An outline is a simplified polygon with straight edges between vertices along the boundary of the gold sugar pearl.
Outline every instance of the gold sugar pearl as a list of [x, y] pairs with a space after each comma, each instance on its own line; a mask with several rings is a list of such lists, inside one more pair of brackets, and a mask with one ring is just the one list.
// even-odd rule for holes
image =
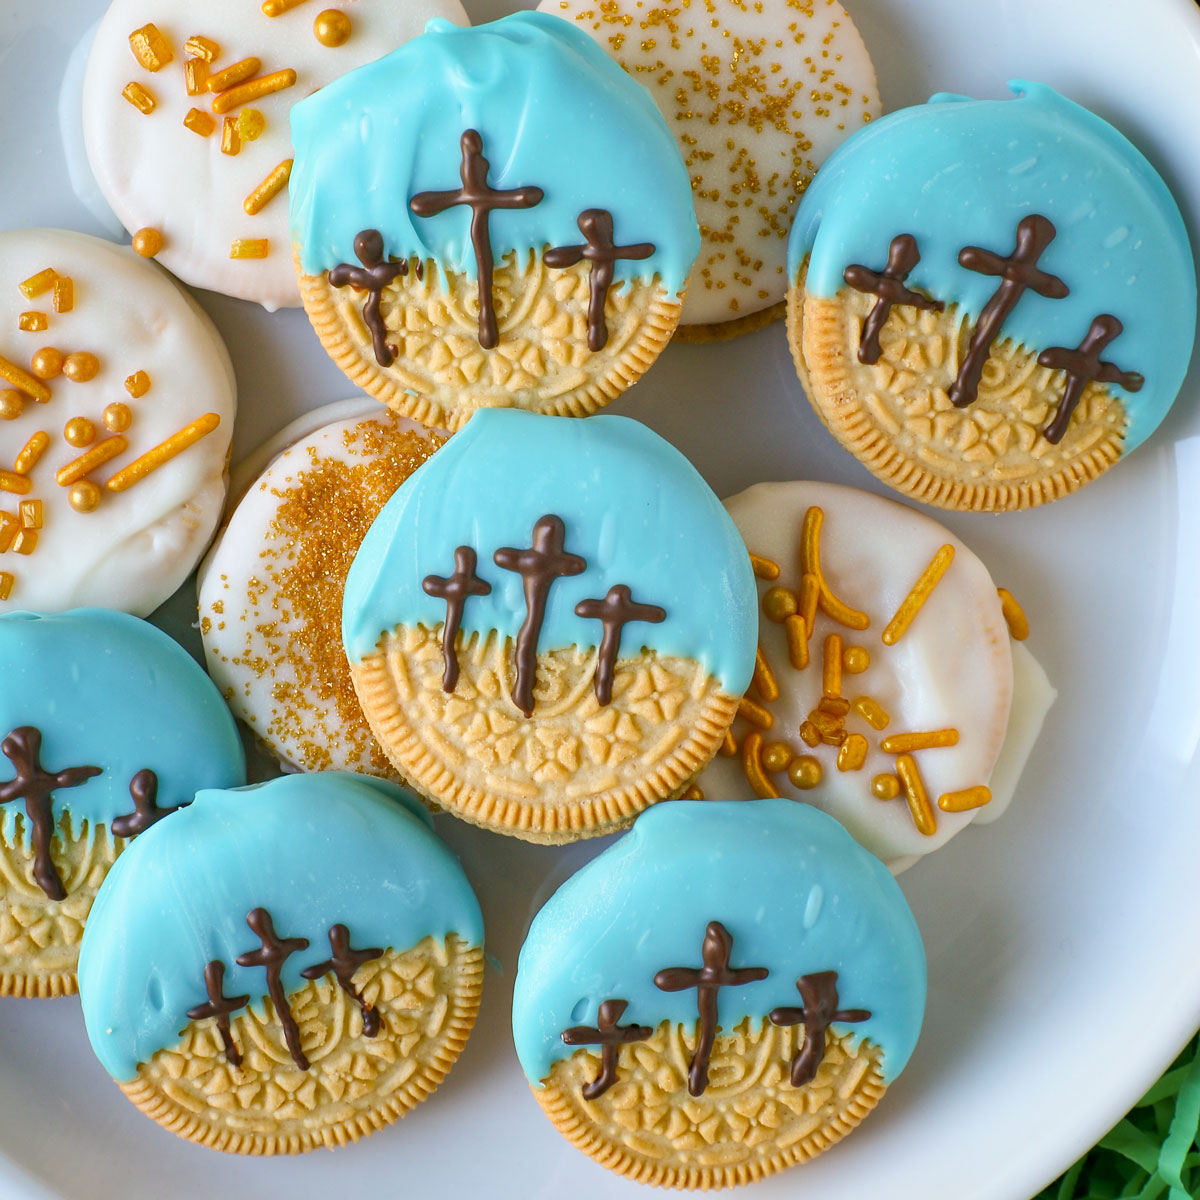
[[24, 408], [24, 399], [20, 392], [14, 389], [5, 389], [0, 392], [0, 420], [14, 420], [20, 417]]
[[314, 22], [314, 34], [319, 43], [327, 47], [333, 48], [341, 46], [349, 39], [352, 29], [350, 18], [345, 12], [335, 9], [327, 9], [318, 14]]
[[62, 365], [62, 372], [72, 383], [85, 383], [95, 378], [101, 367], [98, 358], [89, 352], [76, 352], [67, 356]]
[[901, 787], [899, 779], [893, 774], [883, 773], [873, 777], [871, 784], [871, 791], [873, 796], [882, 801], [893, 800], [899, 795]]
[[99, 506], [102, 496], [99, 486], [90, 480], [78, 480], [70, 486], [68, 493], [68, 500], [72, 508], [77, 512], [84, 513], [92, 512]]
[[821, 781], [823, 772], [819, 760], [812, 755], [800, 755], [793, 760], [788, 768], [788, 777], [791, 783], [800, 790], [808, 790], [817, 786]]
[[104, 409], [102, 417], [103, 423], [106, 429], [113, 433], [122, 433], [128, 430], [132, 423], [132, 415], [129, 408], [125, 404], [119, 403], [111, 403]]
[[763, 747], [761, 759], [764, 767], [768, 772], [778, 772], [786, 770], [794, 758], [793, 750], [784, 742], [778, 740], [767, 744]]
[[135, 253], [141, 257], [148, 258], [156, 256], [163, 248], [163, 235], [158, 229], [151, 227], [140, 228], [132, 237], [132, 247]]
[[849, 646], [844, 649], [842, 657], [842, 668], [848, 674], [859, 674], [865, 671], [869, 666], [871, 661], [869, 652], [866, 648], [858, 646]]
[[64, 427], [64, 438], [72, 447], [81, 448], [88, 446], [95, 440], [96, 432], [94, 422], [84, 417], [76, 417], [69, 420]]
[[796, 613], [798, 608], [797, 600], [794, 592], [786, 587], [775, 586], [768, 589], [762, 597], [762, 610], [769, 620], [780, 623]]
[[31, 360], [31, 371], [38, 378], [44, 380], [55, 378], [63, 371], [65, 357], [58, 349], [51, 347], [43, 347], [34, 353]]

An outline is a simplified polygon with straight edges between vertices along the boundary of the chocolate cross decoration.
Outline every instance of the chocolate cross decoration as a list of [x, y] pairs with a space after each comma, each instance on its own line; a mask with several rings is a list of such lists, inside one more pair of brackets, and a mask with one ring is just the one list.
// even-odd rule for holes
[[432, 575], [422, 579], [422, 588], [429, 595], [446, 601], [447, 611], [443, 629], [442, 643], [444, 663], [443, 691], [454, 692], [459, 676], [459, 665], [455, 644], [467, 598], [473, 595], [483, 596], [491, 593], [491, 585], [475, 575], [476, 553], [470, 546], [460, 546], [455, 551], [455, 572], [448, 578]]
[[605, 311], [606, 298], [613, 282], [615, 262], [621, 259], [644, 260], [654, 254], [656, 247], [651, 243], [641, 243], [624, 246], [615, 246], [612, 214], [605, 209], [587, 209], [578, 216], [577, 224], [585, 239], [585, 244], [547, 249], [543, 255], [544, 264], [553, 268], [567, 268], [585, 260], [590, 263], [589, 278], [588, 341], [590, 351], [596, 352], [604, 348], [608, 339]]
[[653, 1031], [650, 1027], [638, 1025], [622, 1026], [618, 1024], [629, 1003], [622, 999], [607, 999], [599, 1005], [597, 1027], [575, 1026], [564, 1030], [561, 1035], [562, 1041], [569, 1046], [597, 1045], [601, 1047], [601, 1073], [591, 1082], [582, 1087], [582, 1096], [588, 1100], [594, 1100], [610, 1088], [618, 1079], [617, 1068], [619, 1049], [623, 1045], [648, 1039]]
[[411, 199], [410, 207], [417, 216], [432, 217], [450, 208], [462, 205], [468, 206], [472, 212], [470, 232], [478, 274], [478, 341], [483, 349], [493, 349], [499, 339], [492, 291], [494, 263], [489, 224], [490, 213], [495, 210], [529, 209], [540, 203], [544, 195], [542, 188], [531, 186], [502, 191], [491, 188], [488, 182], [490, 163], [483, 153], [482, 137], [476, 130], [468, 129], [461, 136], [462, 159], [460, 168], [461, 188], [454, 190], [421, 192]]
[[780, 1007], [772, 1010], [769, 1015], [771, 1022], [780, 1026], [805, 1025], [805, 1038], [803, 1044], [790, 1061], [790, 1076], [792, 1086], [800, 1088], [814, 1079], [825, 1052], [825, 1034], [830, 1022], [859, 1022], [869, 1019], [871, 1012], [864, 1009], [838, 1010], [837, 971], [824, 971], [803, 976], [796, 980], [796, 986], [801, 996], [803, 1007]]
[[305, 979], [315, 980], [329, 972], [333, 973], [340, 988], [358, 1004], [362, 1015], [364, 1036], [374, 1037], [378, 1034], [380, 1025], [378, 1013], [354, 987], [353, 977], [358, 968], [367, 962], [380, 957], [385, 952], [380, 946], [356, 951], [351, 946], [348, 928], [340, 923], [332, 926], [328, 932], [332, 955], [330, 959], [303, 969], [301, 973]]
[[769, 971], [764, 967], [730, 968], [733, 937], [719, 921], [710, 921], [707, 926], [702, 946], [702, 968], [671, 967], [660, 971], [654, 976], [654, 984], [663, 991], [697, 990], [697, 1006], [700, 1025], [698, 1040], [689, 1070], [688, 1089], [692, 1096], [702, 1095], [708, 1083], [708, 1069], [718, 1024], [718, 992], [722, 987], [737, 986], [766, 979]]
[[135, 812], [114, 818], [110, 824], [110, 830], [116, 837], [131, 838], [143, 832], [165, 816], [187, 806], [188, 802], [169, 808], [159, 808], [157, 804], [158, 779], [155, 772], [147, 768], [137, 772], [130, 781], [129, 790], [134, 803]]
[[226, 1059], [231, 1065], [238, 1066], [242, 1061], [242, 1056], [231, 1035], [229, 1015], [247, 1006], [250, 998], [248, 994], [230, 997], [223, 996], [225, 965], [221, 960], [211, 960], [205, 967], [205, 982], [208, 1001], [186, 1011], [189, 1020], [199, 1020], [214, 1016], [222, 1039]]
[[856, 291], [876, 295], [878, 299], [864, 322], [857, 358], [867, 366], [876, 363], [881, 356], [880, 335], [895, 303], [908, 305], [919, 309], [940, 312], [944, 310], [944, 303], [930, 298], [908, 288], [903, 281], [921, 259], [916, 239], [910, 234], [901, 234], [891, 240], [886, 267], [879, 273], [861, 265], [848, 265], [843, 274], [844, 281]]
[[601, 706], [611, 703], [615, 663], [618, 655], [623, 628], [628, 623], [635, 621], [661, 623], [666, 617], [666, 611], [659, 606], [637, 603], [631, 600], [631, 589], [626, 585], [614, 585], [607, 593], [603, 600], [589, 599], [579, 602], [574, 609], [576, 615], [589, 619], [599, 619], [603, 626], [603, 635], [599, 650], [595, 682], [595, 695]]
[[33, 877], [49, 899], [59, 901], [65, 899], [66, 891], [50, 857], [50, 847], [53, 835], [53, 797], [54, 791], [78, 786], [101, 773], [101, 768], [92, 766], [78, 766], [51, 773], [43, 769], [40, 760], [42, 737], [40, 730], [30, 725], [15, 728], [0, 744], [0, 750], [11, 762], [15, 772], [14, 779], [0, 785], [0, 806], [23, 798], [27, 818], [31, 828], [34, 853]]
[[1084, 340], [1073, 350], [1061, 347], [1052, 347], [1042, 352], [1038, 359], [1039, 366], [1066, 371], [1067, 382], [1063, 397], [1053, 417], [1042, 434], [1049, 443], [1058, 443], [1066, 433], [1071, 417], [1088, 384], [1093, 381], [1116, 384], [1130, 392], [1140, 391], [1145, 379], [1140, 373], [1123, 371], [1113, 363], [1101, 361], [1100, 353], [1123, 332], [1123, 324], [1114, 315], [1102, 314], [1094, 319]]
[[283, 964], [293, 954], [308, 947], [309, 943], [307, 938], [280, 939], [277, 935], [269, 911], [259, 906], [248, 914], [246, 920], [249, 927], [260, 939], [262, 948], [241, 954], [234, 960], [240, 966], [263, 966], [267, 972], [268, 993], [282, 1027], [286, 1044], [293, 1060], [299, 1069], [308, 1070], [310, 1065], [301, 1047], [298, 1027], [287, 1003], [280, 977]]
[[531, 548], [523, 550], [507, 547], [496, 550], [493, 557], [496, 565], [522, 575], [526, 615], [517, 637], [516, 648], [517, 677], [513, 692], [513, 700], [526, 717], [531, 717], [534, 707], [533, 693], [536, 680], [538, 638], [544, 619], [548, 595], [554, 580], [560, 577], [581, 574], [586, 568], [586, 559], [564, 552], [565, 528], [562, 519], [549, 513], [534, 524]]
[[383, 236], [378, 230], [369, 229], [358, 232], [354, 240], [354, 250], [362, 265], [338, 264], [329, 271], [329, 282], [336, 287], [354, 286], [369, 293], [363, 307], [363, 321], [371, 335], [376, 359], [380, 366], [389, 367], [394, 360], [394, 353], [386, 338], [387, 331], [380, 311], [382, 292], [396, 277], [406, 275], [408, 271], [408, 262], [392, 262], [385, 259]]
[[1022, 218], [1017, 227], [1014, 252], [1008, 258], [972, 245], [961, 250], [957, 260], [964, 268], [984, 275], [1000, 277], [1001, 282], [981, 313], [949, 396], [956, 407], [966, 407], [976, 399], [983, 369], [995, 340], [999, 337], [1003, 325], [1026, 291], [1031, 290], [1049, 299], [1063, 299], [1069, 294], [1069, 286], [1060, 278], [1039, 269], [1038, 261], [1057, 234], [1053, 223], [1043, 216], [1035, 214]]

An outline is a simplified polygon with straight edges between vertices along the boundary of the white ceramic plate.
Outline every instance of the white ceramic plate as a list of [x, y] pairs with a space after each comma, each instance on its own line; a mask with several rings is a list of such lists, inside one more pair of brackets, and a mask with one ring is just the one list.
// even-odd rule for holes
[[[1179, 404], [1149, 444], [1079, 496], [1027, 515], [948, 519], [1030, 612], [1033, 647], [1061, 693], [1015, 803], [996, 826], [969, 830], [901, 878], [927, 942], [930, 986], [926, 1030], [909, 1068], [862, 1130], [814, 1163], [757, 1186], [754, 1197], [819, 1197], [823, 1200], [1026, 1200], [1115, 1122], [1200, 1024], [1200, 961], [1194, 936], [1200, 904], [1200, 626], [1196, 611], [1200, 549], [1200, 372], [1194, 370]], [[440, 1093], [397, 1126], [355, 1147], [287, 1162], [228, 1159], [179, 1141], [136, 1113], [91, 1057], [75, 1000], [0, 1002], [0, 1196], [198, 1200], [283, 1195], [298, 1200], [341, 1194], [588, 1198], [639, 1194], [570, 1148], [541, 1116], [512, 1053], [507, 1014], [517, 951], [530, 915], [557, 882], [600, 847], [539, 848], [484, 834], [442, 816], [438, 826], [459, 851], [484, 903], [492, 961], [479, 1028]], [[1044, 80], [1107, 117], [1145, 149], [1176, 191], [1200, 248], [1200, 18], [1190, 0], [846, 0], [876, 58], [886, 108], [918, 102], [937, 89], [1001, 97], [1007, 77]], [[644, 420], [684, 449], [722, 495], [761, 480], [811, 477], [879, 488], [825, 433], [799, 392], [780, 325], [727, 346], [675, 348], [615, 410]], [[104, 0], [5, 1], [0, 33], [0, 228], [45, 223], [102, 233], [71, 193], [55, 120], [57, 85], [74, 42], [101, 13]], [[245, 304], [205, 294], [199, 297], [226, 335], [239, 374], [241, 407], [235, 449], [242, 455], [299, 413], [348, 392], [298, 311], [270, 316]], [[501, 15], [506, 0], [467, 0], [476, 20]]]

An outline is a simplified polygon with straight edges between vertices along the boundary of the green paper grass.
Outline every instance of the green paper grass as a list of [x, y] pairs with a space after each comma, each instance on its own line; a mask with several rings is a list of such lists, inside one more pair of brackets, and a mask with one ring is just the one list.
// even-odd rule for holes
[[1166, 1074], [1146, 1094], [1134, 1109], [1092, 1150], [1034, 1200], [1196, 1200], [1200, 1195], [1200, 1037], [1194, 1038]]

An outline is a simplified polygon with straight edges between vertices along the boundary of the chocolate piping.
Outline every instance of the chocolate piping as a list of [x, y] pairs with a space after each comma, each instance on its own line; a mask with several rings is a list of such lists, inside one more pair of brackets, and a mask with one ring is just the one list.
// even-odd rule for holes
[[143, 832], [164, 817], [187, 806], [188, 802], [169, 808], [159, 808], [157, 804], [158, 779], [155, 772], [147, 768], [137, 772], [130, 781], [129, 790], [134, 803], [135, 812], [114, 818], [110, 824], [110, 830], [116, 837], [131, 838]]
[[1055, 413], [1042, 434], [1049, 443], [1057, 444], [1065, 434], [1072, 415], [1088, 384], [1093, 381], [1118, 385], [1130, 392], [1138, 392], [1144, 384], [1144, 376], [1135, 372], [1126, 372], [1110, 362], [1101, 361], [1100, 353], [1124, 331], [1122, 321], [1109, 314], [1102, 314], [1093, 320], [1086, 336], [1077, 348], [1052, 347], [1039, 354], [1038, 365], [1054, 370], [1063, 370], [1067, 376], [1066, 389]]
[[1063, 280], [1038, 268], [1038, 261], [1057, 234], [1053, 223], [1043, 216], [1034, 213], [1018, 223], [1013, 254], [1008, 258], [972, 245], [961, 250], [958, 257], [959, 264], [970, 271], [1001, 278], [1001, 282], [981, 313], [949, 396], [955, 407], [966, 407], [976, 400], [984, 366], [1007, 318], [1013, 311], [1026, 291], [1031, 289], [1046, 298], [1061, 299], [1069, 295], [1069, 288]]
[[454, 551], [455, 571], [449, 578], [431, 575], [422, 579], [422, 588], [428, 595], [446, 601], [447, 609], [443, 630], [442, 643], [444, 663], [443, 688], [444, 692], [454, 692], [459, 676], [459, 665], [455, 644], [467, 598], [472, 595], [482, 596], [491, 593], [491, 585], [474, 574], [477, 561], [475, 550], [468, 546], [460, 546]]
[[880, 273], [858, 264], [848, 266], [843, 273], [844, 282], [857, 291], [879, 297], [864, 322], [857, 357], [863, 364], [875, 364], [881, 356], [880, 336], [894, 305], [898, 303], [930, 311], [940, 312], [944, 310], [944, 302], [932, 299], [910, 289], [903, 283], [908, 274], [921, 260], [916, 238], [909, 234], [901, 234], [891, 240], [886, 266]]
[[699, 1036], [688, 1074], [688, 1091], [693, 1096], [701, 1096], [708, 1084], [708, 1069], [718, 1024], [718, 993], [720, 988], [759, 981], [768, 977], [768, 970], [764, 967], [751, 967], [731, 969], [729, 965], [733, 942], [732, 936], [719, 921], [710, 921], [707, 926], [702, 946], [703, 967], [697, 968], [673, 967], [659, 971], [654, 977], [655, 986], [667, 992], [696, 988], [699, 1023]]
[[380, 366], [389, 367], [395, 359], [393, 349], [386, 341], [387, 332], [380, 310], [382, 291], [398, 276], [405, 276], [408, 271], [407, 261], [392, 262], [385, 259], [383, 236], [378, 230], [368, 229], [359, 232], [354, 239], [354, 249], [362, 267], [341, 263], [330, 269], [328, 276], [331, 285], [341, 288], [349, 285], [366, 291], [368, 295], [363, 307], [363, 321], [371, 335], [376, 359]]
[[575, 614], [586, 619], [598, 619], [602, 622], [603, 634], [599, 650], [595, 681], [595, 694], [599, 705], [604, 706], [611, 703], [615, 663], [618, 655], [623, 628], [628, 623], [635, 621], [660, 624], [666, 617], [666, 611], [658, 606], [632, 602], [630, 588], [624, 584], [611, 587], [603, 600], [589, 599], [579, 602], [574, 609]]
[[830, 1022], [859, 1022], [869, 1019], [871, 1011], [863, 1009], [838, 1010], [837, 971], [825, 971], [802, 976], [795, 981], [804, 1007], [780, 1007], [772, 1010], [769, 1015], [771, 1022], [779, 1026], [790, 1026], [801, 1024], [805, 1025], [805, 1040], [790, 1062], [790, 1078], [792, 1086], [798, 1088], [806, 1085], [814, 1079], [825, 1054], [825, 1034]]
[[583, 573], [587, 566], [585, 558], [564, 552], [565, 528], [562, 519], [549, 513], [534, 524], [531, 548], [523, 550], [507, 547], [494, 551], [494, 561], [500, 568], [522, 574], [526, 614], [516, 640], [516, 660], [517, 672], [513, 695], [514, 702], [526, 717], [531, 717], [534, 707], [533, 693], [536, 681], [538, 642], [550, 589], [556, 578]]
[[351, 947], [348, 928], [340, 923], [332, 926], [328, 932], [332, 953], [331, 958], [302, 970], [301, 974], [305, 979], [314, 980], [332, 971], [340, 988], [358, 1004], [362, 1015], [364, 1037], [374, 1037], [379, 1033], [380, 1023], [378, 1013], [354, 986], [353, 977], [358, 968], [367, 962], [379, 958], [385, 952], [380, 946], [356, 951]]
[[308, 947], [309, 941], [305, 938], [280, 939], [277, 935], [269, 911], [259, 906], [247, 914], [246, 923], [262, 942], [261, 948], [239, 955], [235, 961], [242, 966], [263, 966], [267, 974], [268, 992], [283, 1030], [286, 1045], [296, 1066], [302, 1070], [308, 1070], [310, 1064], [301, 1047], [298, 1027], [287, 1003], [280, 977], [283, 963], [293, 954]]
[[469, 129], [462, 134], [460, 175], [462, 186], [457, 190], [419, 192], [410, 200], [410, 208], [419, 217], [432, 217], [452, 207], [466, 204], [472, 211], [470, 234], [478, 273], [478, 341], [483, 349], [494, 349], [499, 340], [492, 290], [494, 263], [489, 227], [489, 214], [494, 210], [530, 209], [540, 203], [544, 195], [543, 189], [532, 186], [503, 191], [493, 189], [488, 185], [489, 161], [483, 155], [482, 136], [475, 130]]
[[241, 1066], [242, 1054], [233, 1040], [230, 1028], [230, 1014], [246, 1007], [250, 998], [248, 994], [225, 998], [223, 991], [225, 964], [220, 960], [212, 960], [206, 964], [204, 975], [208, 1001], [186, 1011], [189, 1020], [199, 1020], [214, 1016], [222, 1039], [226, 1059], [232, 1066]]
[[29, 725], [15, 728], [0, 744], [0, 750], [11, 762], [15, 772], [13, 780], [0, 785], [0, 806], [24, 798], [26, 815], [31, 827], [34, 854], [33, 877], [49, 899], [59, 901], [65, 899], [66, 893], [51, 858], [50, 847], [53, 834], [53, 795], [56, 790], [75, 787], [102, 773], [101, 767], [79, 766], [52, 773], [45, 771], [40, 762], [42, 735], [40, 730]]
[[606, 300], [614, 278], [614, 265], [618, 259], [643, 260], [654, 254], [656, 247], [651, 243], [641, 243], [624, 246], [615, 246], [612, 214], [605, 209], [587, 209], [578, 216], [577, 224], [585, 239], [585, 244], [547, 249], [543, 255], [544, 265], [554, 268], [567, 268], [585, 260], [589, 262], [588, 346], [594, 353], [604, 348], [608, 339], [605, 311]]
[[561, 1035], [562, 1041], [569, 1046], [601, 1045], [601, 1070], [596, 1078], [582, 1087], [582, 1095], [587, 1100], [595, 1100], [618, 1081], [617, 1069], [619, 1050], [622, 1045], [648, 1039], [653, 1031], [650, 1027], [638, 1025], [619, 1026], [618, 1022], [629, 1004], [624, 999], [607, 999], [599, 1005], [597, 1027], [575, 1026], [564, 1030]]

